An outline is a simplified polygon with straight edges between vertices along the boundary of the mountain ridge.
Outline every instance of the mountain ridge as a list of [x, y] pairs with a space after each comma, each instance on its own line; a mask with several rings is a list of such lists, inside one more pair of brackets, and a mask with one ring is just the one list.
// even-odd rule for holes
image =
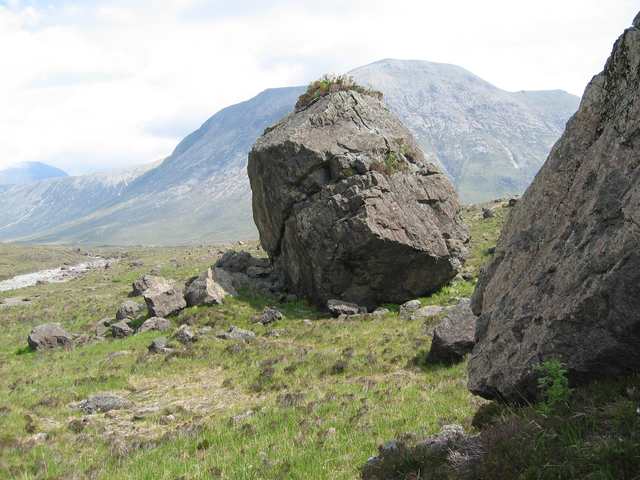
[[[0, 215], [0, 240], [63, 243], [174, 244], [256, 238], [250, 203], [251, 194], [246, 173], [247, 155], [254, 142], [265, 129], [292, 111], [297, 98], [306, 88], [300, 87], [267, 88], [251, 99], [220, 110], [180, 142], [165, 160], [115, 188], [92, 192], [91, 185], [75, 193], [101, 197], [99, 201], [88, 202], [87, 208], [61, 215], [59, 223], [34, 221], [34, 212], [23, 218], [17, 213]], [[579, 99], [559, 91], [509, 92], [501, 90], [461, 67], [431, 62], [385, 59], [350, 71], [355, 79], [383, 91], [387, 105], [413, 133], [427, 158], [441, 165], [450, 176], [464, 201], [476, 201], [522, 192], [546, 157]], [[69, 210], [68, 200], [57, 196], [25, 195], [25, 190], [10, 188], [0, 192], [0, 202], [13, 195], [37, 210], [42, 202], [54, 202], [49, 209]], [[535, 132], [531, 146], [528, 134]], [[520, 131], [514, 133], [514, 122]]]

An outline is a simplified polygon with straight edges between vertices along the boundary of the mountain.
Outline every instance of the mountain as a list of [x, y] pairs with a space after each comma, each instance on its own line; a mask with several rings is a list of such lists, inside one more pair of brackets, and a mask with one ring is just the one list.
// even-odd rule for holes
[[[47, 242], [76, 242], [126, 244], [179, 244], [203, 241], [223, 241], [256, 236], [251, 210], [251, 194], [246, 173], [247, 155], [252, 145], [265, 129], [290, 112], [304, 86], [266, 90], [250, 100], [221, 110], [181, 142], [170, 156], [156, 167], [132, 177], [115, 188], [108, 188], [95, 199], [94, 179], [60, 179], [55, 195], [50, 194], [46, 183], [32, 185], [28, 191], [17, 187], [0, 190], [0, 205], [9, 202], [17, 207], [0, 212], [0, 240]], [[578, 104], [579, 98], [562, 91], [525, 92], [512, 93], [501, 90], [460, 67], [421, 61], [383, 60], [350, 72], [358, 80], [384, 92], [386, 102], [412, 132], [427, 156], [440, 164], [451, 177], [464, 202], [473, 202], [521, 192], [527, 187]], [[86, 190], [76, 184], [88, 183]]]
[[565, 123], [578, 107], [579, 98], [560, 90], [508, 92], [494, 86], [461, 67], [453, 65], [420, 61], [386, 59], [349, 72], [359, 83], [371, 86], [383, 92], [387, 104], [414, 134], [423, 150], [442, 166], [451, 177], [463, 201], [471, 203], [481, 202], [524, 191], [534, 177], [553, 145], [564, 129]]
[[[155, 165], [153, 164], [132, 169], [74, 177], [57, 178], [21, 185], [0, 186], [0, 203], [4, 206], [0, 211], [0, 239], [29, 240], [35, 237], [40, 241], [49, 241], [50, 232], [59, 230], [60, 226], [90, 215], [121, 196], [131, 181]], [[79, 242], [88, 240], [89, 236], [85, 234], [68, 240]], [[56, 236], [57, 241], [65, 240]]]
[[21, 162], [0, 171], [0, 185], [19, 185], [31, 183], [51, 178], [67, 177], [67, 173], [55, 167], [39, 162]]

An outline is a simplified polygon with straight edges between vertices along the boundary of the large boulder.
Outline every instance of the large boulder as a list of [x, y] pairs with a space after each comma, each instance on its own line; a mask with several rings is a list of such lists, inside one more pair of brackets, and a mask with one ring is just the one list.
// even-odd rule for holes
[[323, 308], [330, 299], [337, 298], [371, 308], [385, 302], [399, 303], [433, 291], [453, 278], [460, 268], [468, 238], [467, 230], [460, 218], [457, 196], [447, 176], [435, 165], [427, 161], [411, 134], [377, 97], [351, 91], [339, 91], [320, 98], [291, 114], [269, 129], [257, 141], [249, 155], [248, 170], [253, 196], [253, 215], [260, 234], [261, 243], [291, 291], [307, 297]]
[[602, 73], [595, 76], [586, 89], [580, 107], [529, 189], [513, 209], [498, 243], [494, 259], [482, 273], [471, 305], [478, 318], [476, 336], [478, 341], [469, 363], [469, 389], [480, 396], [516, 401], [536, 397], [536, 366], [547, 359], [558, 359], [566, 365], [571, 383], [578, 384], [597, 378], [631, 374], [640, 368], [640, 144], [640, 18], [636, 17], [634, 27], [626, 30], [616, 43]]
[[166, 317], [175, 314], [184, 309], [187, 305], [182, 291], [172, 286], [168, 288], [154, 288], [148, 289], [144, 292], [143, 297], [146, 303], [150, 317]]
[[237, 295], [237, 291], [244, 289], [265, 294], [280, 295], [285, 293], [282, 276], [275, 272], [269, 259], [256, 257], [245, 251], [239, 251], [229, 250], [224, 253], [214, 266], [212, 278], [226, 293], [233, 296]]
[[28, 337], [28, 343], [31, 348], [35, 350], [40, 350], [61, 347], [69, 348], [72, 344], [73, 340], [72, 336], [62, 328], [61, 324], [44, 324], [36, 327], [31, 331]]
[[185, 287], [185, 298], [187, 306], [216, 305], [222, 304], [227, 293], [219, 284], [214, 281], [211, 267], [202, 274], [188, 281]]

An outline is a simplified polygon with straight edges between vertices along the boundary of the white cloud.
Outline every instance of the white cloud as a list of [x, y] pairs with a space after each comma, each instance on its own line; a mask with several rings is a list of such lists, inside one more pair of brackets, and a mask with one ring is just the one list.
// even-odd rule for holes
[[0, 106], [0, 166], [23, 160], [42, 160], [76, 173], [155, 160], [169, 154], [180, 138], [222, 107], [249, 98], [265, 88], [305, 83], [327, 71], [340, 72], [386, 57], [421, 59], [459, 64], [500, 87], [511, 90], [560, 88], [579, 94], [592, 75], [600, 70], [617, 36], [637, 12], [633, 1], [580, 0], [520, 2], [502, 0], [437, 2], [432, 0], [306, 1], [283, 0], [238, 2], [193, 0], [131, 1], [0, 1]]

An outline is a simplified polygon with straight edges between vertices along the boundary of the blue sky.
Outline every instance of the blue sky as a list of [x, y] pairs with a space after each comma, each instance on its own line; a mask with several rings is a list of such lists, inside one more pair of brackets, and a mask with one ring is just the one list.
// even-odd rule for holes
[[499, 0], [471, 1], [396, 0], [338, 1], [274, 0], [270, 1], [138, 0], [82, 1], [0, 0], [0, 56], [3, 65], [0, 85], [0, 166], [28, 160], [47, 162], [76, 174], [155, 161], [169, 154], [178, 141], [222, 107], [247, 99], [269, 87], [303, 84], [327, 72], [339, 73], [384, 58], [412, 58], [458, 64], [505, 90], [560, 88], [579, 95], [590, 78], [601, 69], [617, 36], [630, 24], [640, 5], [631, 0], [540, 0], [533, 2]]

